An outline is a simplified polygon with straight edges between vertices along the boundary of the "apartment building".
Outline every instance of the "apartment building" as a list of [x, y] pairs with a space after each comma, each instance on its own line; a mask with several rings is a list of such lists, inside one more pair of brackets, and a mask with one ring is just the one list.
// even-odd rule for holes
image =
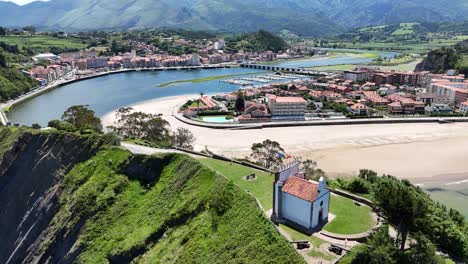
[[305, 111], [307, 107], [307, 101], [300, 97], [280, 97], [273, 95], [268, 96], [268, 106], [270, 110], [273, 119], [296, 120], [304, 120], [305, 116]]

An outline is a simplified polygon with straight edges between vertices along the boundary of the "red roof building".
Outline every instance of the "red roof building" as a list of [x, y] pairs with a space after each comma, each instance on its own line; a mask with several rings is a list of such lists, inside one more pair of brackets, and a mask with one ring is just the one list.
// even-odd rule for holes
[[310, 182], [304, 179], [295, 176], [291, 176], [288, 180], [282, 189], [283, 192], [304, 200], [312, 202], [315, 201], [319, 194], [318, 189], [318, 183], [316, 183]]

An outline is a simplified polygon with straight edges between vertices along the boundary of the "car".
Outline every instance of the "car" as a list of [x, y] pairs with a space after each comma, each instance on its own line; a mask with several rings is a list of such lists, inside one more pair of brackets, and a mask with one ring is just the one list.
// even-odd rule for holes
[[331, 252], [332, 252], [338, 255], [342, 255], [343, 249], [341, 247], [331, 244], [333, 245], [330, 245], [328, 250]]

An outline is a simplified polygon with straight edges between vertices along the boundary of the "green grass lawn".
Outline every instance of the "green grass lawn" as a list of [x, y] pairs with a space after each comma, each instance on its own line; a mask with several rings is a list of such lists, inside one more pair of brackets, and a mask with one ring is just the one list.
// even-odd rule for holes
[[[272, 209], [272, 184], [274, 180], [273, 175], [237, 164], [231, 164], [227, 162], [205, 158], [199, 161], [205, 165], [230, 179], [236, 184], [253, 194], [261, 203], [265, 210]], [[370, 214], [371, 210], [368, 206], [356, 206], [353, 201], [347, 198], [331, 195], [330, 213], [336, 215], [336, 218], [325, 227], [327, 231], [340, 234], [358, 234], [370, 230], [375, 224]], [[253, 181], [244, 180], [243, 177], [253, 173], [257, 174], [257, 179]], [[297, 237], [300, 233], [294, 233]], [[304, 235], [303, 239], [308, 236]]]
[[[253, 169], [240, 165], [232, 163], [211, 159], [205, 158], [200, 160], [200, 162], [205, 165], [230, 179], [236, 184], [252, 194], [260, 201], [265, 210], [268, 210], [272, 208], [272, 197], [274, 176], [269, 173]], [[248, 181], [242, 178], [245, 176], [252, 174], [252, 173], [256, 174], [257, 178], [253, 181]]]
[[56, 38], [49, 36], [23, 36], [12, 35], [8, 36], [4, 36], [0, 37], [0, 41], [6, 43], [10, 45], [18, 45], [20, 49], [24, 46], [31, 47], [29, 48], [47, 49], [51, 47], [60, 47], [66, 49], [82, 49], [87, 47], [87, 44], [81, 42], [80, 40], [72, 38], [66, 38], [62, 39]]
[[371, 208], [363, 205], [359, 206], [355, 204], [355, 202], [350, 199], [340, 196], [332, 195], [330, 203], [330, 213], [335, 215], [337, 217], [324, 227], [324, 230], [335, 233], [340, 234], [356, 234], [368, 231], [373, 227], [375, 223], [371, 215]]

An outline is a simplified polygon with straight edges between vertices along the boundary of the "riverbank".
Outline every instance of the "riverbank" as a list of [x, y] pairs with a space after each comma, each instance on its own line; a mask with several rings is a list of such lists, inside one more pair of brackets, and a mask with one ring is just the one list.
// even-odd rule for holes
[[[162, 115], [170, 124], [172, 128], [183, 127], [187, 128], [193, 132], [197, 139], [195, 148], [200, 150], [206, 147], [212, 151], [232, 157], [243, 157], [249, 155], [251, 144], [267, 139], [276, 140], [289, 152], [294, 155], [312, 158], [318, 161], [321, 168], [333, 175], [352, 175], [362, 168], [374, 169], [383, 173], [393, 174], [398, 177], [415, 179], [423, 177], [430, 177], [445, 174], [468, 172], [468, 164], [464, 161], [468, 153], [468, 123], [446, 124], [392, 124], [378, 124], [331, 126], [266, 128], [259, 130], [217, 130], [208, 128], [191, 126], [180, 121], [173, 116], [174, 111], [187, 100], [196, 98], [198, 96], [178, 96], [146, 101], [132, 105], [135, 110]], [[105, 126], [112, 125], [115, 119], [114, 113], [109, 113], [103, 116], [103, 122]]]
[[[10, 111], [14, 106], [23, 102], [27, 101], [52, 90], [59, 87], [77, 82], [110, 75], [130, 72], [161, 71], [189, 70], [198, 69], [215, 69], [236, 67], [236, 65], [210, 65], [206, 66], [198, 66], [176, 67], [147, 68], [139, 69], [122, 69], [110, 71], [102, 72], [95, 73], [90, 75], [74, 75], [74, 77], [70, 79], [64, 79], [58, 80], [47, 86], [38, 88], [27, 94], [22, 95], [8, 102], [0, 104], [0, 109], [6, 112]], [[3, 118], [1, 121], [3, 122]]]

